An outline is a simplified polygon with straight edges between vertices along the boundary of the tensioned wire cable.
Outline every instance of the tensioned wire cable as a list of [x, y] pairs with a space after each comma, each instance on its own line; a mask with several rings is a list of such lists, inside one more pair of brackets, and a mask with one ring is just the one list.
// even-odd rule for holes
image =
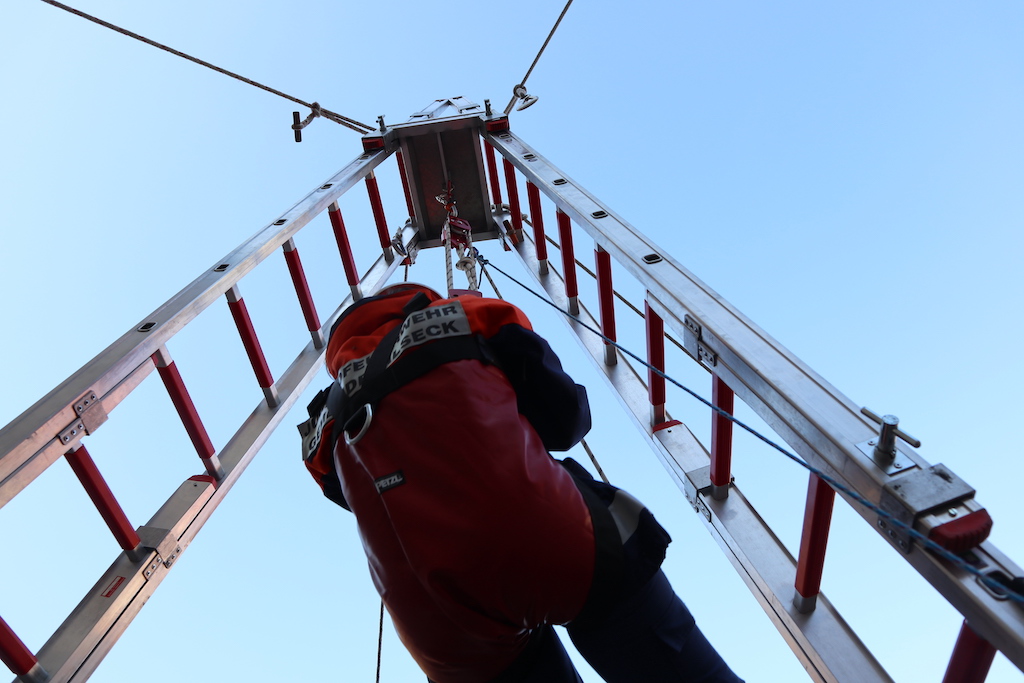
[[[526, 82], [557, 29], [572, 3], [573, 0], [568, 0], [559, 16], [522, 80], [520, 82], [517, 87], [524, 86]], [[514, 94], [505, 111], [506, 116], [510, 112], [515, 102], [518, 98], [518, 94]]]
[[[585, 438], [580, 438], [580, 444], [590, 459], [604, 483], [610, 484], [610, 481], [606, 475], [595, 454], [587, 442]], [[498, 289], [493, 279], [483, 265], [481, 265], [481, 272], [486, 278], [498, 298], [503, 301], [505, 300]], [[479, 252], [477, 249], [476, 253], [479, 257]]]
[[318, 115], [362, 134], [372, 131], [373, 127], [323, 108], [316, 103], [309, 103], [280, 91], [165, 45], [61, 3], [54, 0], [40, 0], [43, 2], [83, 18], [121, 34], [132, 38], [190, 61], [308, 108], [312, 110], [314, 115]]
[[482, 268], [490, 267], [514, 283], [518, 285], [571, 320], [686, 393], [813, 474], [850, 499], [883, 518], [889, 523], [906, 533], [925, 548], [973, 576], [991, 591], [1023, 606], [1024, 596], [970, 565], [967, 561], [933, 541], [923, 534], [866, 499], [861, 495], [762, 434], [739, 419], [678, 381], [571, 313], [563, 309], [549, 299], [487, 260], [478, 252], [477, 259]]

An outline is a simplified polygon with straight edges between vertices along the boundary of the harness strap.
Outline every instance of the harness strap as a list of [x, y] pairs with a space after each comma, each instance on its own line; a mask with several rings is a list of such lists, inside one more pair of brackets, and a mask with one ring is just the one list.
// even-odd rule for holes
[[[331, 386], [327, 402], [330, 413], [336, 417], [332, 442], [341, 434], [340, 430], [349, 428], [349, 422], [366, 414], [360, 409], [367, 404], [375, 406], [387, 395], [444, 364], [462, 360], [476, 360], [493, 366], [498, 364], [482, 335], [470, 335], [440, 339], [407, 352], [389, 367], [386, 362], [399, 331], [398, 327], [386, 335], [369, 359], [361, 388], [351, 396], [346, 395], [341, 385], [336, 380]], [[352, 428], [357, 429], [359, 425], [353, 424]]]

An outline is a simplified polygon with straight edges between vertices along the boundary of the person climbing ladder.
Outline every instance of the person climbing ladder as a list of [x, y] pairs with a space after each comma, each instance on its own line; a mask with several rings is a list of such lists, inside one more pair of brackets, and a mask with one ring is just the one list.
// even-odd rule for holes
[[304, 462], [326, 497], [355, 514], [374, 583], [406, 648], [432, 683], [569, 683], [581, 680], [552, 627], [564, 624], [576, 648], [607, 682], [742, 683], [705, 638], [660, 569], [670, 538], [648, 509], [624, 491], [595, 479], [573, 459], [555, 460], [548, 451], [568, 451], [592, 426], [586, 391], [563, 371], [559, 359], [518, 308], [504, 301], [469, 295], [446, 299], [425, 286], [406, 283], [389, 287], [347, 308], [331, 330], [326, 363], [334, 382], [309, 404], [309, 420], [301, 425]]

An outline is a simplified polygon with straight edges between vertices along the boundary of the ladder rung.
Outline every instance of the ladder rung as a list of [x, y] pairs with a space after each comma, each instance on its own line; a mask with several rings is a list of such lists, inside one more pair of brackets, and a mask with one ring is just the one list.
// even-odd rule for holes
[[67, 453], [66, 457], [71, 467], [123, 550], [130, 551], [136, 548], [140, 542], [140, 538], [128, 520], [126, 515], [99, 471], [84, 445]]

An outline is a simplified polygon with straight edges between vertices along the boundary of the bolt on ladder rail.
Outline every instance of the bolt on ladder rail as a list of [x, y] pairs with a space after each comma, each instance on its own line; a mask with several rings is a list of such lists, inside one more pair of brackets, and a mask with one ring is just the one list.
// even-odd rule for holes
[[[732, 422], [714, 413], [710, 451], [666, 411], [664, 325], [681, 337], [688, 355], [711, 373], [714, 403], [730, 413], [734, 396], [745, 402], [813, 466], [869, 500], [891, 500], [893, 480], [917, 484], [922, 494], [891, 512], [953, 545], [971, 542], [968, 551], [978, 566], [1018, 577], [1021, 571], [963, 527], [950, 530], [928, 514], [940, 504], [978, 520], [984, 512], [973, 500], [973, 490], [934, 490], [933, 477], [959, 481], [902, 444], [890, 462], [880, 462], [872, 450], [875, 427], [844, 397], [657, 247], [514, 135], [503, 118], [457, 98], [439, 101], [407, 123], [363, 137], [364, 153], [261, 232], [236, 249], [0, 432], [0, 505], [6, 503], [64, 454], [124, 551], [39, 652], [32, 653], [0, 618], [0, 656], [22, 682], [83, 680], [89, 676], [200, 529], [323, 364], [324, 333], [347, 305], [384, 285], [402, 262], [391, 245], [408, 254], [418, 246], [437, 246], [437, 227], [430, 200], [437, 189], [436, 148], [460, 187], [471, 189], [490, 222], [475, 240], [500, 236], [511, 242], [518, 257], [555, 304], [579, 317], [566, 323], [626, 405], [631, 418], [815, 680], [849, 682], [892, 680], [819, 589], [835, 491], [818, 476], [811, 474], [799, 557], [794, 559], [735, 484], [731, 472]], [[140, 384], [155, 366], [206, 472], [184, 481], [147, 524], [133, 530], [82, 441], [106, 421], [108, 413]], [[226, 446], [215, 449], [166, 345], [177, 332], [221, 296], [225, 297], [263, 397]], [[996, 649], [1024, 668], [1021, 611], [990, 595], [963, 573], [882, 524], [871, 510], [857, 509], [966, 619], [948, 670], [945, 683], [981, 681]], [[311, 339], [277, 380], [269, 367], [240, 291], [241, 278], [280, 247]], [[294, 237], [326, 208], [350, 292], [321, 326], [298, 254]], [[616, 329], [612, 267], [617, 264], [644, 286], [648, 371], [638, 371], [614, 344]], [[364, 180], [382, 252], [360, 278], [337, 198]], [[411, 220], [390, 238], [374, 170], [395, 151]], [[598, 318], [583, 305], [578, 288], [571, 226], [580, 226], [594, 241]], [[555, 204], [562, 270], [550, 267], [539, 194]], [[517, 176], [525, 176], [533, 236], [525, 239]], [[503, 203], [495, 154], [500, 152], [509, 211]], [[582, 324], [600, 329], [606, 340], [589, 333]]]

